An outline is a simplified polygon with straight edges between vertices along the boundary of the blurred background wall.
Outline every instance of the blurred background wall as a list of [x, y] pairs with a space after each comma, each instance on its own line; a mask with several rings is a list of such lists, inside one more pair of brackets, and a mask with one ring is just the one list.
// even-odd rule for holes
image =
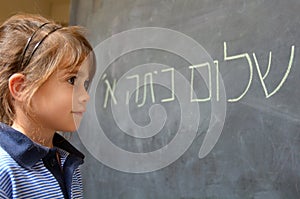
[[1, 23], [10, 16], [16, 13], [21, 12], [40, 14], [45, 17], [50, 18], [63, 25], [68, 25], [69, 21], [70, 5], [70, 1], [72, 0], [28, 0], [24, 1], [16, 0], [0, 0], [0, 21]]

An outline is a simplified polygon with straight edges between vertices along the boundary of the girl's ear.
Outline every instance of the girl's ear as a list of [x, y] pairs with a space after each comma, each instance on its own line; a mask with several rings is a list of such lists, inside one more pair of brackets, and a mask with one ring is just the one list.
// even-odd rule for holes
[[9, 88], [12, 98], [19, 101], [23, 101], [23, 97], [22, 92], [24, 87], [25, 77], [23, 74], [19, 73], [14, 73], [9, 79], [9, 83], [8, 81], [9, 87]]

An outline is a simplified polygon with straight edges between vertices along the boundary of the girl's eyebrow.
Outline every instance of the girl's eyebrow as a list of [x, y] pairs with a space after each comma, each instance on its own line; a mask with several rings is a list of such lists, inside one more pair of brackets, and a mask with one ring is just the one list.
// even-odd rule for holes
[[76, 70], [70, 71], [66, 69], [64, 72], [66, 75], [75, 75], [79, 73], [79, 70]]
[[78, 77], [85, 78], [85, 77], [89, 79], [90, 77], [90, 75], [85, 73], [86, 72], [84, 72], [80, 70], [79, 71], [75, 71], [68, 73], [71, 75], [76, 75]]
[[84, 74], [82, 71], [78, 71], [76, 74], [76, 75], [81, 77], [85, 75]]

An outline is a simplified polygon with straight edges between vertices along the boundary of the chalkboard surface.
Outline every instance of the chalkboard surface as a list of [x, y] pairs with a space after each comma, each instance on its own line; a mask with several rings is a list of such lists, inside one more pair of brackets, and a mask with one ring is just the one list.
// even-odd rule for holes
[[150, 198], [175, 199], [179, 198], [264, 199], [287, 199], [300, 198], [300, 88], [300, 50], [300, 4], [299, 0], [274, 1], [255, 0], [251, 1], [239, 0], [102, 0], [81, 1], [73, 0], [71, 10], [71, 23], [85, 26], [89, 33], [88, 37], [94, 47], [97, 60], [97, 72], [90, 89], [91, 99], [87, 113], [77, 133], [71, 138], [78, 148], [84, 152], [86, 156], [82, 171], [86, 198], [126, 198], [133, 199]]

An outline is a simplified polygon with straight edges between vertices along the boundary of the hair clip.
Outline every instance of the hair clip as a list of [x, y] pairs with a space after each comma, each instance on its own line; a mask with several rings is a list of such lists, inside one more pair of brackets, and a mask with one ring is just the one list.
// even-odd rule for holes
[[28, 50], [29, 46], [29, 45], [34, 37], [38, 31], [44, 27], [46, 25], [51, 23], [49, 22], [47, 22], [38, 27], [34, 32], [28, 39], [26, 44], [21, 55], [21, 59], [20, 62], [21, 68], [26, 67], [29, 63], [33, 55], [42, 42], [52, 33], [59, 29], [63, 28], [61, 27], [57, 27], [52, 30], [45, 35], [34, 47], [30, 55], [24, 64], [23, 64], [26, 52]]
[[51, 22], [46, 22], [48, 23], [45, 23], [39, 26], [34, 32], [28, 39], [26, 44], [22, 52], [21, 57], [20, 63], [23, 68], [23, 64], [22, 64], [24, 60], [25, 54], [28, 48], [31, 41], [35, 35], [38, 31], [39, 30], [46, 25], [50, 23]]
[[23, 66], [27, 66], [31, 59], [33, 55], [43, 41], [51, 34], [57, 30], [61, 29], [63, 27], [57, 27], [55, 28], [49, 32], [37, 43], [36, 44], [33, 49], [30, 55], [27, 60], [24, 64]]

